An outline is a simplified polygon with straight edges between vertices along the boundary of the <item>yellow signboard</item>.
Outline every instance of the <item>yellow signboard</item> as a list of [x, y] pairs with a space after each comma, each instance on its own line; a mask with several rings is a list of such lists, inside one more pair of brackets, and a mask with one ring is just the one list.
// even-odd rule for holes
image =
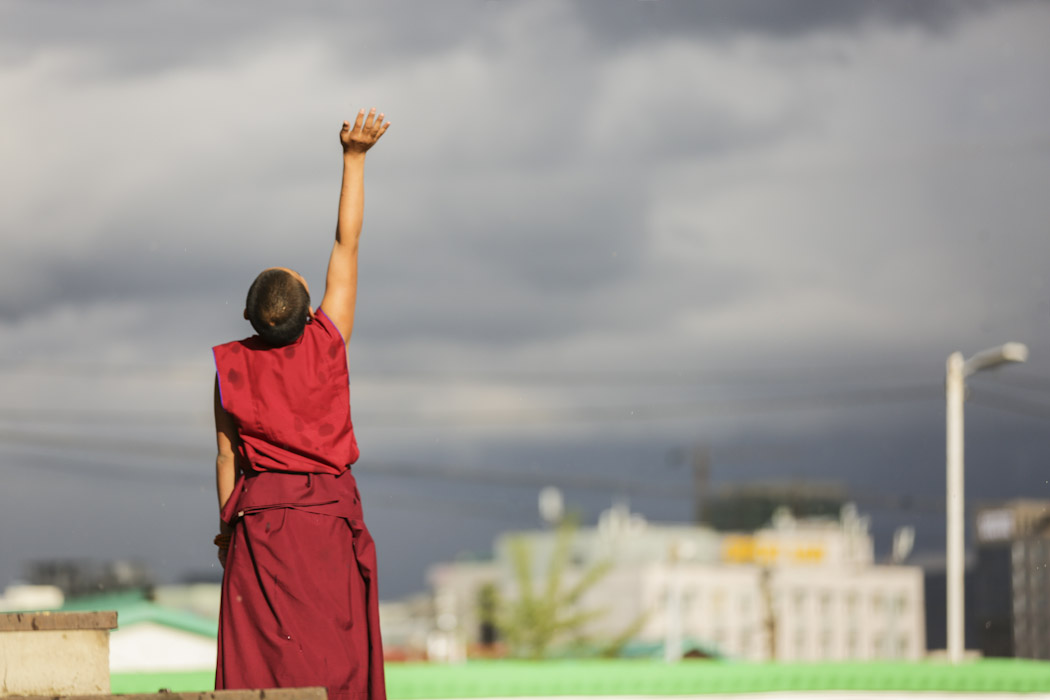
[[752, 536], [740, 535], [732, 535], [724, 538], [722, 551], [723, 561], [735, 563], [747, 563], [770, 564], [780, 560], [792, 563], [817, 563], [822, 562], [826, 554], [824, 546], [817, 544], [794, 545], [783, 549], [775, 543], [761, 540]]

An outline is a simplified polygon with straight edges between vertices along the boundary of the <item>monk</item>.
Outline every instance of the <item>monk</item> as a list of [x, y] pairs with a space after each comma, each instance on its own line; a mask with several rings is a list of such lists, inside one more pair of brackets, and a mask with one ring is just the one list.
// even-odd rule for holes
[[256, 332], [254, 336], [214, 347], [216, 378], [214, 405], [217, 440], [216, 481], [220, 513], [220, 533], [215, 539], [224, 568], [216, 676], [216, 689], [325, 686], [330, 700], [385, 700], [383, 658], [378, 615], [375, 546], [363, 519], [361, 501], [351, 469], [359, 454], [350, 414], [346, 345], [352, 334], [356, 297], [359, 241], [363, 216], [365, 155], [390, 126], [374, 109], [342, 125], [343, 172], [336, 231], [321, 304], [314, 313], [306, 279], [283, 266], [262, 271], [250, 287], [244, 314]]

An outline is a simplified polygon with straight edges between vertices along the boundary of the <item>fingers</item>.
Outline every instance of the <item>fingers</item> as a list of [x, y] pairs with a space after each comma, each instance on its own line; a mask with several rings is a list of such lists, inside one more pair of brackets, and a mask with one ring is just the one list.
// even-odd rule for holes
[[382, 132], [384, 128], [384, 113], [379, 113], [373, 125], [372, 136], [373, 139], [378, 139]]
[[370, 144], [375, 143], [385, 132], [390, 127], [390, 122], [384, 121], [385, 114], [377, 111], [374, 107], [369, 110], [361, 109], [358, 113], [352, 128], [348, 121], [344, 121], [341, 134], [345, 145], [351, 141]]

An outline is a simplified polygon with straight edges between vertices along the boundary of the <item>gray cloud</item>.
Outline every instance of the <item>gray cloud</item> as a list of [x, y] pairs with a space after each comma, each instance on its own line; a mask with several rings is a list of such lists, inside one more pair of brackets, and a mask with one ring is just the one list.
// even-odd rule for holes
[[[87, 50], [102, 60], [105, 72], [158, 72], [170, 66], [204, 65], [231, 60], [258, 45], [298, 36], [320, 36], [340, 54], [350, 56], [367, 68], [448, 49], [468, 37], [482, 37], [502, 22], [532, 16], [531, 5], [547, 16], [560, 16], [561, 4], [469, 1], [420, 4], [405, 0], [364, 7], [315, 4], [308, 9], [270, 0], [253, 4], [250, 11], [238, 4], [101, 1], [86, 5], [58, 0], [22, 1], [9, 2], [0, 14], [5, 60], [19, 63], [46, 49]], [[761, 0], [703, 3], [684, 0], [621, 0], [617, 2], [576, 2], [568, 9], [598, 44], [621, 48], [626, 43], [674, 38], [723, 38], [737, 34], [802, 35], [820, 31], [850, 31], [872, 22], [940, 30], [970, 13], [988, 10], [992, 4], [983, 0], [930, 0], [920, 3], [903, 0], [794, 0], [772, 3]], [[548, 25], [536, 39], [549, 40], [554, 28]]]
[[687, 0], [644, 0], [646, 1], [612, 3], [580, 2], [573, 5], [585, 25], [603, 44], [621, 47], [639, 41], [666, 41], [670, 38], [700, 38], [721, 40], [738, 35], [804, 36], [820, 32], [851, 32], [867, 25], [913, 26], [930, 31], [942, 31], [970, 13], [989, 10], [993, 3], [982, 0], [935, 0], [917, 3], [906, 0], [791, 0], [773, 3], [755, 0], [698, 3]]
[[[386, 108], [395, 126], [370, 158], [357, 329], [351, 346], [355, 404], [368, 460], [639, 470], [648, 478], [669, 443], [781, 440], [815, 446], [797, 464], [778, 461], [726, 474], [740, 478], [789, 469], [809, 477], [841, 473], [863, 485], [886, 474], [900, 478], [939, 459], [942, 407], [937, 399], [909, 410], [891, 402], [755, 415], [731, 410], [738, 398], [772, 396], [787, 379], [800, 387], [938, 383], [945, 355], [1019, 339], [1032, 345], [1031, 376], [1050, 373], [1047, 277], [1047, 159], [1046, 6], [1036, 3], [651, 3], [543, 3], [383, 4], [361, 15], [343, 10], [312, 14], [284, 5], [10, 3], [0, 19], [0, 88], [8, 96], [1, 129], [0, 359], [6, 395], [43, 415], [56, 406], [102, 411], [168, 408], [207, 420], [210, 345], [251, 332], [239, 316], [245, 288], [259, 268], [282, 263], [305, 272], [319, 300], [338, 192], [337, 122], [362, 102]], [[976, 430], [1011, 478], [981, 487], [1007, 495], [1029, 485], [1045, 426], [1033, 417], [990, 419]], [[493, 425], [428, 423], [428, 418], [503, 411], [541, 418]], [[632, 423], [630, 410], [677, 403], [724, 406]], [[25, 462], [19, 490], [35, 494], [38, 462], [69, 466], [70, 459], [48, 453]], [[613, 419], [554, 420], [565, 412], [590, 406]], [[382, 510], [377, 523], [397, 550], [398, 518]], [[445, 370], [460, 374], [439, 385], [405, 376]], [[620, 382], [621, 371], [655, 371], [659, 382]], [[209, 437], [170, 428], [172, 440], [205, 445]], [[693, 372], [725, 380], [716, 386], [674, 379]], [[531, 381], [536, 372], [563, 373], [566, 382]], [[399, 491], [388, 484], [384, 497], [395, 511]], [[162, 366], [146, 377], [133, 369], [150, 362]], [[588, 371], [615, 378], [587, 383]]]

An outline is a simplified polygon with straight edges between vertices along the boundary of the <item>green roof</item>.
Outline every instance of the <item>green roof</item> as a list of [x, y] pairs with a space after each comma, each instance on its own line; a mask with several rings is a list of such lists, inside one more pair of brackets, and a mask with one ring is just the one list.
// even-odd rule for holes
[[[389, 700], [406, 700], [455, 698], [623, 695], [681, 695], [818, 691], [827, 690], [852, 691], [1050, 693], [1050, 662], [1006, 659], [985, 659], [952, 666], [943, 662], [898, 662], [786, 664], [688, 660], [672, 665], [650, 660], [473, 661], [462, 664], [390, 663], [385, 667]], [[154, 674], [112, 674], [112, 693], [154, 692], [163, 687], [175, 692], [209, 691], [215, 679], [211, 672]]]
[[69, 598], [59, 610], [64, 611], [88, 611], [115, 610], [118, 614], [118, 628], [145, 622], [149, 622], [199, 635], [213, 638], [217, 638], [218, 624], [217, 620], [202, 617], [194, 613], [159, 605], [146, 599], [141, 592], [134, 591]]

